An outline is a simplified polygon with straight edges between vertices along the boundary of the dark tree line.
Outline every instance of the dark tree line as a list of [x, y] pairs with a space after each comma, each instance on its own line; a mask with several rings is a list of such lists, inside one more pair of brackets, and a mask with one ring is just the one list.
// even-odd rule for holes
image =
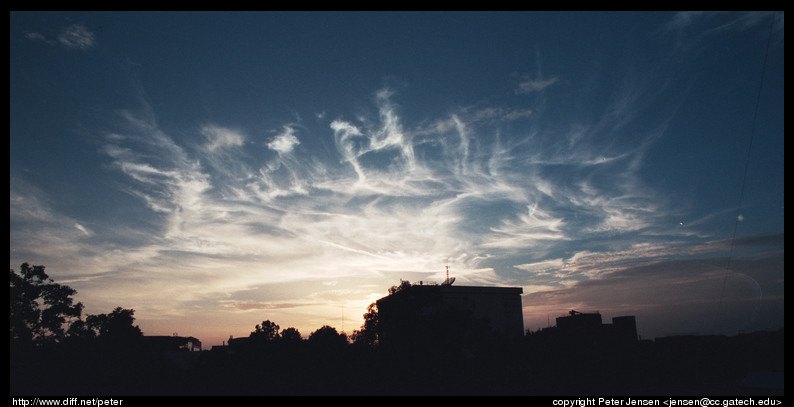
[[128, 341], [142, 336], [141, 330], [134, 324], [134, 310], [118, 307], [108, 314], [88, 315], [83, 319], [82, 313], [84, 306], [81, 302], [74, 303], [72, 296], [77, 293], [75, 289], [57, 283], [46, 274], [44, 266], [22, 263], [19, 273], [10, 269], [10, 342], [12, 350], [35, 348], [70, 342], [100, 339], [110, 341]]

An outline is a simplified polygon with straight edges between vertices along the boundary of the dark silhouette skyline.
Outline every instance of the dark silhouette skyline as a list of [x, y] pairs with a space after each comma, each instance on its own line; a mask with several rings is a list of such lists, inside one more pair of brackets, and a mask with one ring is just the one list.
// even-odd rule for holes
[[[556, 326], [517, 336], [496, 328], [489, 318], [495, 294], [507, 315], [514, 291], [488, 288], [412, 285], [406, 281], [389, 289], [389, 294], [368, 307], [363, 326], [349, 337], [327, 324], [304, 337], [295, 327], [281, 328], [275, 321], [265, 320], [254, 325], [248, 337], [232, 338], [226, 344], [205, 349], [197, 338], [181, 336], [145, 336], [134, 323], [134, 310], [118, 307], [108, 314], [82, 316], [69, 300], [75, 291], [55, 283], [44, 273], [44, 267], [24, 264], [19, 274], [11, 270], [11, 301], [10, 362], [12, 396], [52, 396], [145, 395], [149, 396], [382, 395], [671, 396], [783, 396], [783, 329], [726, 336], [678, 336], [639, 341], [634, 316], [615, 317], [606, 325], [599, 314], [573, 311], [557, 320]], [[491, 302], [485, 313], [477, 297], [486, 294]], [[54, 319], [69, 327], [59, 330], [49, 321]], [[381, 316], [380, 306], [390, 309]]]

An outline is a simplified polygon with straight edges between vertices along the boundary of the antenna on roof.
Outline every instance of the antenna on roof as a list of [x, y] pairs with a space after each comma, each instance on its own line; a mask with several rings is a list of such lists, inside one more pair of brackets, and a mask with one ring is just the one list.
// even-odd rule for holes
[[449, 266], [446, 266], [446, 278], [442, 284], [440, 285], [445, 286], [450, 286], [455, 281], [455, 277], [452, 277], [450, 280], [449, 273]]

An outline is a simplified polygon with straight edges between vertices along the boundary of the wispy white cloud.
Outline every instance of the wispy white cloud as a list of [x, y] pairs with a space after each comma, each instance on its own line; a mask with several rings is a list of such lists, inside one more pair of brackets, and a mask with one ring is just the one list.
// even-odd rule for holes
[[[46, 192], [34, 187], [17, 176], [12, 175], [10, 186], [10, 227], [11, 259], [19, 259], [19, 263], [25, 261], [35, 264], [50, 265], [57, 264], [71, 270], [80, 270], [80, 256], [90, 257], [101, 256], [102, 250], [96, 246], [95, 233], [85, 222], [62, 214], [56, 208], [56, 204]], [[20, 264], [12, 264], [14, 268]]]
[[549, 259], [531, 263], [515, 265], [514, 267], [525, 271], [533, 275], [549, 275], [557, 272], [565, 267], [566, 267], [564, 259], [560, 258], [555, 259]]
[[[716, 11], [686, 11], [675, 13], [672, 17], [663, 27], [663, 31], [679, 33], [697, 26], [699, 29], [706, 28], [703, 32], [707, 35], [732, 30], [743, 30], [761, 25], [762, 26], [768, 26], [773, 11], [748, 11], [738, 12]], [[781, 20], [783, 13], [778, 13]]]
[[492, 233], [484, 243], [485, 247], [511, 248], [517, 250], [535, 247], [540, 243], [545, 242], [570, 239], [564, 230], [566, 225], [564, 219], [554, 216], [535, 206], [531, 213], [521, 213], [516, 220], [504, 220], [501, 226], [491, 228]]
[[57, 38], [58, 42], [68, 48], [80, 49], [81, 50], [86, 50], [90, 48], [94, 45], [95, 35], [84, 26], [79, 24], [74, 25], [71, 25], [63, 29]]
[[[383, 91], [376, 99], [379, 109], [377, 121], [355, 123], [343, 120], [332, 121], [328, 130], [335, 136], [340, 162], [322, 161], [294, 149], [299, 142], [290, 124], [267, 143], [267, 148], [278, 153], [278, 157], [249, 164], [239, 155], [257, 153], [238, 149], [247, 139], [241, 134], [212, 124], [200, 128], [205, 141], [196, 148], [180, 144], [159, 129], [150, 116], [121, 112], [119, 129], [109, 132], [103, 151], [129, 180], [127, 190], [164, 219], [147, 246], [127, 255], [104, 259], [123, 274], [152, 291], [149, 297], [133, 296], [143, 315], [171, 313], [183, 303], [209, 297], [238, 304], [235, 309], [287, 309], [282, 304], [302, 304], [297, 297], [276, 302], [238, 301], [220, 294], [277, 281], [329, 279], [357, 276], [363, 282], [381, 281], [380, 286], [395, 284], [394, 274], [418, 273], [426, 280], [441, 280], [442, 264], [450, 264], [460, 281], [498, 281], [493, 269], [477, 265], [485, 255], [462, 229], [477, 222], [462, 212], [472, 202], [486, 202], [490, 198], [522, 200], [524, 185], [495, 180], [490, 174], [503, 166], [501, 157], [493, 158], [491, 147], [482, 144], [468, 150], [459, 140], [475, 139], [477, 126], [515, 119], [516, 111], [482, 110], [471, 116], [471, 124], [453, 116], [454, 127], [443, 133], [455, 132], [459, 143], [448, 144], [441, 153], [452, 161], [439, 161], [432, 157], [416, 157], [414, 131], [403, 127], [396, 107]], [[526, 243], [530, 238], [521, 229], [522, 225], [558, 233], [550, 216], [541, 210], [515, 224], [502, 224], [501, 234]], [[156, 284], [133, 277], [132, 269], [156, 281], [158, 263], [179, 263], [165, 281], [171, 282]], [[494, 239], [491, 246], [514, 249], [520, 246], [504, 239], [500, 246]], [[424, 131], [426, 137], [441, 137], [446, 135]], [[169, 306], [152, 298], [171, 298]], [[175, 286], [195, 288], [173, 292]], [[236, 171], [222, 170], [230, 164]], [[360, 293], [370, 299], [372, 291]]]
[[210, 124], [204, 126], [200, 129], [200, 133], [206, 137], [207, 141], [205, 148], [210, 152], [214, 152], [217, 150], [230, 147], [241, 147], [245, 141], [245, 137], [243, 135], [236, 131]]
[[[111, 137], [105, 150], [120, 170], [141, 186], [131, 188], [152, 210], [167, 214], [166, 236], [174, 250], [219, 255], [234, 255], [250, 250], [261, 255], [283, 258], [283, 253], [308, 254], [313, 250], [321, 256], [338, 249], [351, 255], [394, 259], [408, 253], [417, 258], [437, 259], [468, 252], [479, 255], [493, 249], [519, 251], [537, 245], [569, 240], [578, 233], [639, 231], [651, 223], [644, 214], [660, 210], [650, 195], [629, 195], [635, 187], [627, 184], [621, 197], [583, 181], [580, 190], [546, 177], [536, 170], [546, 163], [520, 156], [532, 138], [508, 144], [484, 142], [479, 131], [530, 114], [526, 111], [485, 108], [454, 114], [431, 125], [405, 129], [387, 90], [377, 94], [378, 116], [376, 122], [333, 120], [330, 125], [342, 166], [293, 153], [299, 142], [291, 125], [286, 125], [266, 146], [286, 156], [257, 168], [241, 168], [232, 174], [219, 171], [224, 162], [240, 164], [234, 152], [218, 163], [201, 157], [190, 158], [186, 150], [156, 128], [156, 123], [128, 114], [123, 116], [136, 134]], [[213, 125], [201, 128], [207, 140], [203, 150], [209, 154], [225, 147], [241, 146], [244, 136]], [[573, 222], [557, 208], [560, 202], [571, 203], [597, 221], [589, 226]], [[471, 210], [500, 200], [508, 210], [490, 219], [479, 219]], [[296, 237], [307, 250], [287, 250], [278, 236]], [[431, 143], [438, 147], [432, 156], [417, 157], [415, 149]], [[556, 151], [558, 164], [582, 165], [578, 158], [567, 161]], [[462, 269], [479, 269], [476, 263], [460, 265]], [[214, 193], [222, 185], [227, 194], [220, 196]], [[153, 155], [152, 146], [167, 147]], [[118, 143], [131, 141], [138, 146], [123, 146]], [[244, 236], [256, 236], [247, 244]], [[264, 249], [272, 244], [276, 251]]]
[[555, 76], [550, 78], [544, 79], [525, 79], [519, 82], [516, 92], [520, 94], [527, 94], [535, 92], [541, 91], [554, 84], [558, 82], [558, 78]]
[[85, 227], [78, 223], [75, 223], [75, 228], [81, 232], [86, 236], [90, 236], [93, 235], [93, 232], [85, 228]]
[[713, 15], [715, 14], [713, 12], [699, 11], [689, 11], [685, 12], [681, 12], [674, 14], [672, 18], [664, 25], [664, 30], [676, 32], [686, 29], [696, 22], [705, 17]]
[[269, 142], [267, 143], [267, 147], [282, 154], [290, 153], [296, 146], [300, 144], [293, 127], [285, 124], [283, 131], [276, 136]]
[[731, 32], [740, 32], [755, 29], [769, 30], [774, 27], [773, 41], [782, 41], [784, 34], [784, 13], [779, 11], [688, 11], [676, 13], [658, 30], [658, 34], [663, 37], [670, 37], [676, 41], [676, 46], [681, 50], [693, 52], [704, 46], [708, 46], [706, 41]]
[[47, 41], [46, 37], [42, 34], [38, 32], [29, 32], [25, 34], [25, 38], [36, 41]]
[[53, 39], [49, 38], [45, 35], [39, 32], [29, 32], [25, 33], [25, 38], [34, 41], [40, 41], [50, 45], [60, 45], [68, 49], [87, 50], [91, 48], [95, 45], [95, 34], [82, 24], [74, 24], [63, 28]]

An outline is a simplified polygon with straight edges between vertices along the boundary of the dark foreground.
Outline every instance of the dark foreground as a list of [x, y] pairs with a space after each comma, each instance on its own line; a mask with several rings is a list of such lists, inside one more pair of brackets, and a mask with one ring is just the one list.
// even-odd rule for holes
[[729, 337], [719, 336], [672, 337], [620, 345], [557, 343], [526, 337], [520, 342], [496, 342], [471, 346], [457, 346], [429, 349], [372, 348], [347, 344], [311, 344], [304, 341], [276, 342], [198, 352], [160, 352], [130, 343], [111, 346], [60, 345], [35, 350], [11, 349], [11, 396], [172, 396], [356, 395], [473, 395], [644, 396], [783, 396], [783, 329], [775, 332], [760, 332]]

